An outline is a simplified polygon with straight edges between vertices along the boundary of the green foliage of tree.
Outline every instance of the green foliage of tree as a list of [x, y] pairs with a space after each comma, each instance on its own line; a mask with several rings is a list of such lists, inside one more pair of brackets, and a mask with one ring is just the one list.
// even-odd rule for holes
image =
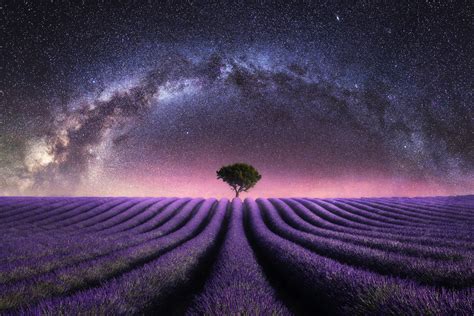
[[224, 166], [220, 168], [217, 172], [217, 179], [221, 179], [225, 182], [230, 185], [233, 191], [235, 191], [235, 197], [239, 197], [240, 192], [248, 192], [248, 190], [255, 186], [255, 185], [262, 177], [256, 169], [252, 166], [248, 164], [242, 163], [235, 163], [235, 164]]

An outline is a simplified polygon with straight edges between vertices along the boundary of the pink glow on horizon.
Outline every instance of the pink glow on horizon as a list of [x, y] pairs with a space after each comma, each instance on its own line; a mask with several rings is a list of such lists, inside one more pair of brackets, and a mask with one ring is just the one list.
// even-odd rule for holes
[[[349, 177], [338, 176], [333, 179], [315, 179], [300, 177], [291, 177], [264, 175], [261, 181], [247, 193], [242, 193], [241, 198], [274, 197], [318, 197], [322, 198], [337, 197], [379, 197], [402, 196], [410, 197], [419, 196], [454, 195], [472, 194], [474, 190], [474, 185], [448, 186], [433, 182], [386, 177], [367, 176]], [[106, 187], [96, 188], [83, 188], [78, 195], [134, 196], [156, 196], [232, 198], [234, 195], [229, 186], [223, 182], [209, 175], [202, 177], [194, 174], [170, 176], [158, 176], [150, 173], [138, 175], [130, 175], [108, 181], [110, 183]]]

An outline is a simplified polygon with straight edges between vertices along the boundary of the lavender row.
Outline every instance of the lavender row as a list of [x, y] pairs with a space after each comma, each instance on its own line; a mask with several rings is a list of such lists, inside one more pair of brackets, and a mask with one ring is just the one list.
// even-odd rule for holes
[[442, 237], [436, 237], [417, 234], [417, 235], [401, 233], [396, 231], [392, 231], [371, 229], [354, 222], [350, 221], [312, 203], [304, 199], [292, 199], [288, 201], [299, 203], [305, 207], [310, 212], [304, 212], [299, 214], [304, 220], [315, 226], [353, 234], [362, 236], [382, 238], [405, 243], [410, 243], [422, 245], [436, 245], [439, 247], [444, 247], [456, 249], [460, 249], [472, 251], [474, 247], [471, 242], [460, 241], [449, 239]]
[[458, 205], [454, 204], [447, 199], [440, 197], [434, 198], [424, 198], [420, 199], [412, 198], [399, 198], [383, 199], [379, 198], [363, 199], [363, 201], [386, 202], [395, 203], [409, 206], [413, 206], [415, 205], [424, 208], [429, 208], [433, 210], [439, 210], [437, 211], [447, 212], [454, 215], [459, 214], [467, 215], [472, 214], [473, 209], [472, 206], [472, 202], [463, 206]]
[[266, 280], [260, 267], [246, 238], [244, 230], [242, 204], [241, 199], [234, 199], [231, 206], [231, 218], [224, 243], [209, 278], [206, 282], [203, 291], [196, 296], [186, 314], [191, 315], [289, 315], [290, 313], [282, 302], [278, 300], [276, 292]]
[[41, 214], [44, 212], [55, 209], [61, 206], [64, 206], [71, 202], [75, 201], [76, 203], [82, 200], [67, 199], [63, 199], [58, 201], [35, 201], [19, 207], [15, 206], [12, 206], [8, 213], [3, 216], [0, 224], [3, 229], [3, 226], [8, 227], [10, 222], [14, 222], [17, 220], [28, 219], [30, 215]]
[[[318, 215], [321, 214], [333, 220], [336, 219], [338, 223], [343, 224], [341, 225], [368, 231], [378, 231], [398, 235], [418, 237], [421, 236], [439, 238], [455, 238], [461, 241], [468, 242], [472, 240], [472, 235], [470, 231], [458, 230], [457, 233], [449, 232], [428, 227], [423, 229], [421, 228], [407, 227], [405, 226], [391, 227], [379, 225], [377, 226], [370, 224], [368, 220], [361, 216], [353, 214], [328, 203], [323, 204], [323, 207], [311, 200], [306, 203], [301, 200], [299, 200], [307, 206], [310, 210], [315, 211]], [[449, 225], [446, 230], [450, 229]]]
[[407, 243], [401, 243], [387, 238], [373, 237], [369, 237], [344, 231], [343, 229], [339, 230], [329, 229], [312, 225], [297, 214], [310, 213], [301, 204], [291, 201], [276, 199], [270, 199], [270, 201], [277, 209], [285, 222], [293, 227], [316, 235], [346, 242], [357, 245], [360, 245], [380, 250], [403, 254], [409, 256], [442, 260], [457, 261], [467, 259], [472, 259], [472, 254], [464, 251], [457, 251], [447, 248], [434, 247], [427, 245], [423, 246]]
[[[402, 230], [405, 229], [409, 230], [424, 231], [428, 230], [432, 232], [454, 235], [458, 234], [462, 232], [461, 236], [466, 237], [466, 232], [470, 232], [470, 221], [450, 220], [446, 217], [444, 221], [440, 220], [432, 220], [418, 221], [413, 216], [413, 221], [400, 222], [398, 227], [394, 228]], [[356, 212], [363, 216], [366, 214], [371, 214], [388, 210], [394, 213], [398, 214], [402, 212], [401, 210], [397, 208], [380, 206], [381, 207], [375, 207], [365, 204], [364, 205], [352, 203], [348, 203], [334, 202], [334, 205], [345, 211], [354, 213]]]
[[[249, 240], [242, 224], [242, 202], [236, 198], [231, 205], [223, 199], [214, 210], [215, 200], [163, 198], [154, 199], [68, 198], [41, 199], [29, 198], [0, 199], [0, 311], [30, 314], [97, 314], [141, 314], [172, 311], [190, 314], [292, 314], [295, 301], [309, 311], [351, 314], [472, 314], [473, 250], [469, 203], [474, 199], [458, 199], [442, 206], [434, 199], [415, 201], [411, 199], [332, 199], [328, 200], [292, 199], [247, 200], [245, 213]], [[224, 218], [229, 206], [231, 218], [228, 227]], [[183, 301], [176, 305], [175, 297], [183, 297]], [[206, 235], [212, 225], [215, 233]], [[218, 251], [223, 236], [223, 247]]]
[[[18, 260], [26, 257], [33, 260], [43, 257], [52, 257], [52, 259], [59, 259], [53, 256], [58, 252], [63, 252], [63, 255], [81, 255], [82, 249], [89, 247], [84, 245], [89, 239], [96, 240], [98, 232], [92, 233], [82, 228], [74, 227], [65, 233], [58, 234], [58, 229], [47, 233], [47, 235], [38, 236], [37, 234], [33, 235], [37, 241], [41, 240], [48, 245], [45, 250], [39, 253], [34, 246], [31, 254], [25, 248], [25, 244], [21, 239], [19, 242], [9, 241], [10, 247], [19, 249], [22, 254], [21, 258], [12, 254], [1, 261], [12, 265], [19, 264]], [[128, 236], [138, 230], [142, 232], [145, 230], [151, 231], [172, 217], [180, 206], [190, 200], [188, 199], [164, 199], [153, 205], [153, 209], [147, 209], [131, 220], [127, 229], [120, 230], [120, 234], [102, 234], [99, 236], [101, 240], [107, 241], [107, 244], [112, 244], [124, 234]], [[83, 214], [86, 215], [86, 220], [82, 219], [81, 224], [85, 225], [86, 221], [94, 223], [100, 223], [104, 217], [113, 217], [125, 213], [132, 207], [138, 207], [133, 201], [126, 201], [123, 203], [113, 203], [111, 208], [111, 203], [105, 203], [94, 209], [92, 216], [90, 211]], [[73, 225], [63, 222], [62, 225], [66, 226]], [[64, 241], [64, 236], [67, 236], [67, 245]], [[77, 218], [73, 224], [78, 225]], [[95, 251], [99, 245], [92, 247]], [[64, 249], [69, 250], [64, 253]], [[163, 210], [164, 214], [160, 214]], [[171, 211], [168, 207], [171, 207]]]
[[311, 250], [319, 255], [326, 256], [344, 263], [371, 270], [381, 274], [390, 275], [396, 275], [405, 278], [409, 278], [421, 283], [429, 285], [440, 285], [445, 287], [460, 288], [467, 287], [474, 284], [474, 274], [472, 270], [472, 262], [468, 261], [452, 262], [443, 262], [405, 256], [400, 254], [386, 252], [362, 246], [352, 245], [330, 238], [318, 236], [294, 228], [286, 224], [281, 218], [278, 212], [268, 200], [258, 199], [257, 201], [264, 215], [265, 220], [271, 230], [279, 235]]
[[30, 304], [46, 298], [58, 295], [70, 294], [78, 290], [98, 284], [123, 273], [130, 271], [137, 266], [155, 259], [164, 253], [170, 251], [198, 234], [201, 228], [205, 223], [210, 214], [209, 210], [214, 205], [215, 200], [209, 199], [204, 202], [198, 211], [185, 226], [174, 232], [161, 238], [154, 239], [141, 243], [135, 247], [128, 248], [93, 261], [89, 261], [50, 273], [41, 276], [37, 278], [28, 279], [16, 284], [0, 287], [0, 308], [8, 309], [17, 308], [25, 304]]
[[21, 228], [21, 225], [34, 224], [35, 226], [37, 221], [48, 218], [48, 217], [67, 212], [81, 206], [85, 205], [89, 205], [100, 204], [103, 200], [99, 199], [87, 200], [89, 199], [70, 200], [66, 199], [61, 202], [58, 202], [52, 205], [45, 205], [33, 208], [27, 211], [21, 211], [5, 220], [2, 223], [3, 228], [9, 228], [13, 227], [17, 228]]
[[472, 293], [472, 288], [460, 291], [446, 290], [420, 286], [413, 282], [381, 275], [358, 269], [318, 255], [294, 243], [271, 232], [263, 221], [259, 207], [254, 201], [246, 200], [247, 212], [250, 233], [256, 249], [265, 259], [264, 265], [267, 270], [273, 271], [275, 276], [285, 285], [285, 290], [299, 299], [309, 314], [326, 313], [352, 315], [384, 315], [388, 314], [397, 315], [413, 314], [422, 315], [430, 314], [437, 315], [469, 315], [473, 314]]
[[[420, 224], [423, 226], [417, 227], [413, 226], [406, 222], [397, 224], [389, 223], [378, 215], [363, 209], [363, 208], [352, 207], [346, 204], [343, 206], [347, 209], [344, 209], [332, 203], [330, 203], [320, 200], [314, 199], [311, 201], [332, 212], [344, 217], [349, 220], [379, 229], [397, 230], [406, 228], [408, 230], [423, 231], [427, 229], [431, 231], [435, 231], [437, 230], [442, 233], [447, 229], [455, 231], [464, 227], [459, 227], [458, 223], [447, 225], [441, 228], [429, 223]], [[376, 221], [374, 217], [380, 217]]]
[[[11, 259], [15, 258], [16, 253], [20, 253], [27, 256], [32, 255], [35, 253], [39, 255], [48, 254], [54, 249], [54, 245], [58, 245], [61, 247], [66, 240], [69, 243], [76, 243], [81, 241], [76, 239], [70, 234], [63, 234], [59, 231], [46, 231], [42, 229], [38, 231], [30, 227], [25, 228], [23, 227], [18, 229], [21, 233], [9, 234], [7, 236], [18, 236], [16, 237], [10, 238], [9, 243], [13, 249], [17, 249], [16, 251], [12, 251], [8, 258]], [[112, 208], [113, 212], [124, 212], [131, 206], [139, 202], [131, 199]], [[97, 218], [101, 217], [110, 210], [106, 207], [105, 212], [101, 213], [104, 209], [103, 206], [109, 206], [109, 203], [105, 203], [95, 208], [92, 209], [97, 210]], [[23, 241], [27, 241], [33, 236], [37, 243], [34, 244]], [[75, 230], [80, 234], [84, 235], [84, 230]], [[38, 242], [42, 242], [43, 246], [41, 248]], [[54, 238], [50, 237], [54, 234]], [[64, 235], [67, 239], [63, 238]]]
[[399, 204], [389, 203], [380, 204], [372, 202], [361, 202], [349, 200], [339, 200], [337, 199], [333, 201], [338, 205], [342, 204], [345, 205], [349, 205], [363, 209], [373, 213], [399, 218], [403, 218], [408, 224], [413, 223], [443, 224], [447, 222], [458, 223], [463, 217], [455, 218], [457, 217], [451, 217], [441, 214], [436, 214], [436, 212], [416, 207], [407, 207]]
[[[180, 310], [184, 302], [177, 302], [175, 297], [182, 298], [199, 287], [200, 275], [219, 246], [220, 235], [223, 231], [228, 202], [222, 199], [218, 204], [215, 212], [208, 211], [210, 219], [209, 223], [199, 229], [196, 235], [189, 239], [189, 229], [180, 231], [180, 236], [185, 242], [173, 250], [165, 253], [161, 256], [97, 287], [84, 290], [73, 295], [44, 301], [33, 307], [27, 307], [22, 310], [22, 314], [34, 315], [41, 314], [62, 314], [66, 315], [79, 314], [90, 314], [125, 315], [167, 312], [172, 314], [171, 309]], [[204, 204], [209, 205], [208, 200]]]
[[390, 200], [377, 200], [373, 201], [367, 201], [363, 203], [367, 205], [372, 205], [376, 208], [390, 209], [396, 212], [405, 212], [414, 216], [421, 216], [435, 218], [441, 221], [449, 220], [450, 221], [462, 221], [470, 218], [470, 215], [458, 210], [456, 211], [452, 210], [452, 211], [437, 207], [433, 206], [421, 205], [406, 203], [394, 202]]
[[[66, 269], [70, 266], [85, 265], [98, 262], [98, 259], [113, 255], [118, 251], [122, 251], [129, 250], [133, 247], [140, 247], [146, 245], [146, 242], [153, 241], [175, 231], [186, 224], [193, 215], [196, 208], [203, 201], [200, 199], [194, 199], [183, 207], [177, 215], [176, 212], [181, 204], [170, 205], [161, 213], [163, 221], [159, 225], [157, 229], [144, 234], [136, 235], [126, 235], [121, 238], [104, 239], [94, 234], [91, 239], [82, 238], [76, 240], [84, 246], [80, 249], [73, 249], [59, 245], [58, 250], [67, 249], [66, 253], [62, 255], [52, 255], [45, 258], [37, 258], [34, 260], [26, 260], [22, 262], [13, 262], [9, 265], [3, 265], [0, 274], [0, 283], [8, 283], [15, 281], [33, 277], [38, 278], [38, 274], [51, 273], [59, 273], [59, 268]], [[37, 263], [33, 268], [31, 267], [32, 263]], [[172, 213], [171, 217], [167, 216]]]

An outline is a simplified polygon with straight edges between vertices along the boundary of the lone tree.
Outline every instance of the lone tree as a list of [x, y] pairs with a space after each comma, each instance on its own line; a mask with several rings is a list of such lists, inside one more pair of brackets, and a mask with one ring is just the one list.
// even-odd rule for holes
[[255, 186], [255, 185], [262, 177], [259, 173], [253, 166], [243, 163], [237, 163], [221, 167], [221, 169], [217, 171], [217, 179], [221, 179], [225, 182], [229, 184], [235, 192], [235, 198], [239, 197], [240, 192], [248, 192], [248, 190]]

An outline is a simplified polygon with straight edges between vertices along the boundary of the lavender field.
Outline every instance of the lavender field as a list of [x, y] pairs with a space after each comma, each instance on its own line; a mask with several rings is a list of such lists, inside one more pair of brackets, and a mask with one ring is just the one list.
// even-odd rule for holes
[[110, 198], [4, 197], [0, 199], [0, 314], [105, 314], [116, 315], [143, 314], [228, 315], [232, 314], [265, 315], [333, 314], [346, 315], [472, 315], [474, 279], [474, 196], [407, 198], [320, 199], [301, 198], [228, 200], [177, 198]]

